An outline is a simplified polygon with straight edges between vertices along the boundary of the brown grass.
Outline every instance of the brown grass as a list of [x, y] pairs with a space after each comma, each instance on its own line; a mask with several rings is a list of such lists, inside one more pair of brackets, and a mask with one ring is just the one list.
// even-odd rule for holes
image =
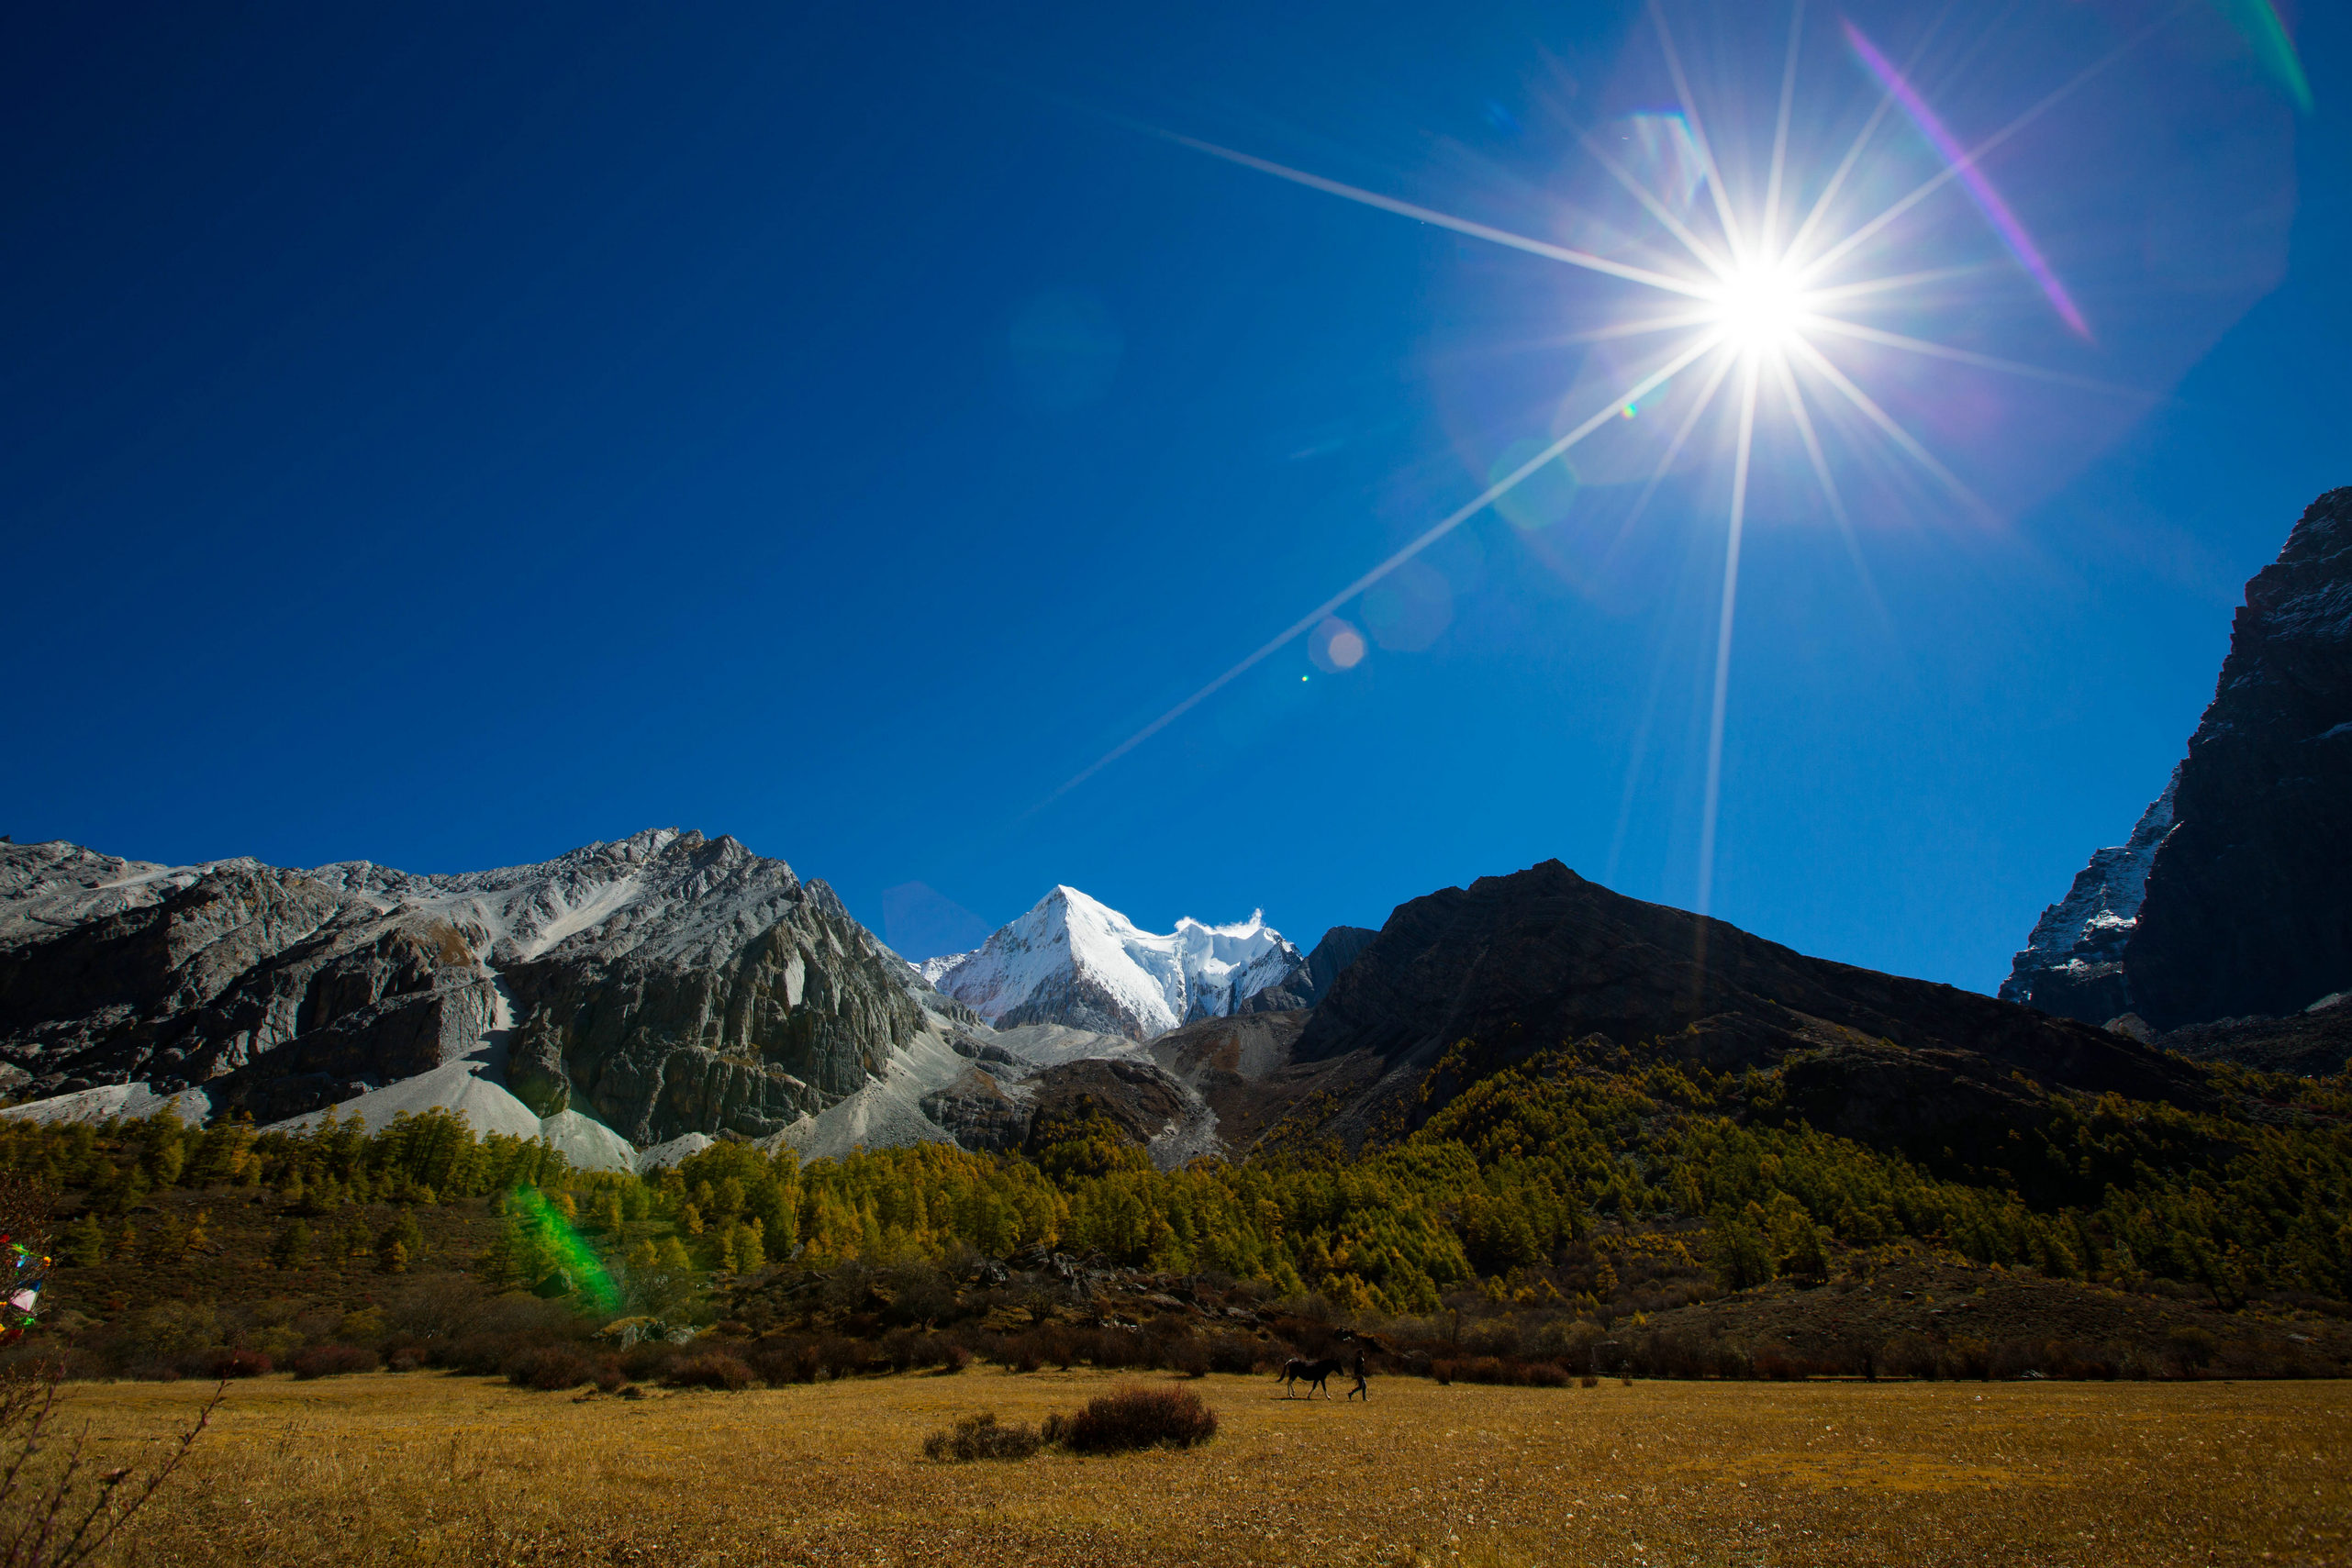
[[[2339, 1460], [2352, 1444], [2352, 1384], [1643, 1384], [1538, 1390], [1376, 1378], [1370, 1406], [1285, 1400], [1268, 1379], [1214, 1376], [1190, 1384], [1220, 1416], [1220, 1436], [1202, 1449], [1090, 1459], [1051, 1451], [1021, 1465], [938, 1466], [920, 1459], [924, 1434], [977, 1410], [1028, 1423], [1110, 1389], [1113, 1375], [975, 1370], [956, 1378], [913, 1373], [731, 1394], [649, 1389], [644, 1399], [518, 1391], [500, 1380], [379, 1373], [299, 1384], [282, 1375], [237, 1383], [184, 1473], [143, 1519], [131, 1560], [173, 1564], [611, 1563], [1268, 1563], [2137, 1564], [2346, 1562], [2352, 1490]], [[182, 1422], [208, 1391], [181, 1384], [76, 1387], [71, 1401], [109, 1451]]]

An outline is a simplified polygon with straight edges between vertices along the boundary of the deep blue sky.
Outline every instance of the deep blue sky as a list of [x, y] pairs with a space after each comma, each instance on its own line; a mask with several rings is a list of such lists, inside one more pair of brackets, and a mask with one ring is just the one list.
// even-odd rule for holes
[[[1302, 942], [1429, 890], [1555, 856], [1639, 897], [1693, 900], [1722, 499], [1716, 469], [1675, 479], [1611, 562], [1487, 514], [1432, 551], [1390, 643], [1335, 674], [1297, 643], [1066, 795], [1056, 786], [1464, 499], [1597, 363], [1553, 340], [1604, 298], [1547, 263], [1258, 175], [1149, 134], [1173, 130], [1563, 240], [1577, 132], [1642, 106], [1640, 13], [1629, 6], [1365, 6], [773, 8], [61, 6], [20, 17], [1, 66], [0, 417], [6, 417], [0, 829], [147, 859], [374, 860], [422, 872], [525, 862], [652, 825], [729, 832], [834, 884], [858, 914], [916, 952], [948, 938], [909, 884], [996, 924], [1066, 881], [1154, 925], [1265, 911]], [[2340, 8], [2305, 6], [2295, 26], [2315, 106], [2300, 117], [2217, 17], [2199, 11], [1987, 164], [2101, 331], [2065, 368], [2150, 395], [2128, 418], [2096, 393], [2040, 387], [1976, 419], [1981, 383], [1916, 383], [1943, 453], [1996, 505], [1993, 519], [1857, 488], [1855, 550], [1799, 502], [1761, 503], [1748, 537], [1725, 749], [1715, 912], [1806, 951], [1990, 989], [2039, 911], [2158, 789], [2209, 696], [2239, 592], [2316, 492], [2351, 481], [2352, 33]], [[2047, 3], [2045, 32], [1971, 37], [1921, 59], [1955, 129], [1981, 136], [2148, 11]], [[1943, 312], [1980, 347], [2035, 357], [2014, 288]], [[1877, 3], [1854, 13], [1892, 51], [1919, 36], [1915, 7]], [[1939, 223], [1980, 262], [1990, 229], [1954, 187]], [[1778, 52], [1723, 43], [1711, 69], [1777, 81]], [[1866, 83], [1824, 38], [1821, 81]]]

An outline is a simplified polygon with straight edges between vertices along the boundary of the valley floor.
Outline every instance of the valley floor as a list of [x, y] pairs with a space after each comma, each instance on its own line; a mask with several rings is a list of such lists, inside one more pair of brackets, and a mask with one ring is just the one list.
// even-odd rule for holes
[[[183, 1475], [150, 1507], [122, 1561], [183, 1564], [331, 1563], [986, 1564], [1310, 1563], [1618, 1564], [2072, 1564], [2352, 1562], [2352, 1383], [1605, 1383], [1594, 1389], [1514, 1389], [1377, 1378], [1371, 1405], [1285, 1399], [1268, 1379], [1216, 1376], [1193, 1383], [1223, 1422], [1217, 1440], [1194, 1451], [938, 1465], [919, 1457], [923, 1436], [972, 1411], [1031, 1422], [1131, 1379], [1092, 1373], [1013, 1374], [977, 1367], [960, 1375], [912, 1374], [740, 1393], [649, 1391], [643, 1400], [524, 1392], [487, 1380], [421, 1373], [237, 1383]], [[128, 1462], [141, 1438], [182, 1424], [210, 1390], [188, 1382], [73, 1385], [70, 1426], [90, 1419], [103, 1466]]]

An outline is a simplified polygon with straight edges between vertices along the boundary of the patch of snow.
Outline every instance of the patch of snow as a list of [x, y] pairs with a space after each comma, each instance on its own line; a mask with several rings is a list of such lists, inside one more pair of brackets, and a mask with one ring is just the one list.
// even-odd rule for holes
[[974, 955], [975, 951], [966, 952], [933, 957], [922, 961], [914, 966], [926, 983], [936, 988], [942, 977]]

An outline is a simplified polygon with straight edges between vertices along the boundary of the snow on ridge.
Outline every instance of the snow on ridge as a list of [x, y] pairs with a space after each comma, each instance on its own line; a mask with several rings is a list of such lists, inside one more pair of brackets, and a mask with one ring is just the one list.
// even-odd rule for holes
[[[1022, 1021], [1052, 1021], [1053, 1012], [1083, 1014], [1057, 1020], [1099, 1027], [1105, 1021], [1140, 1040], [1168, 1032], [1191, 1018], [1229, 1014], [1237, 1003], [1278, 982], [1301, 962], [1298, 951], [1255, 911], [1245, 920], [1216, 926], [1185, 917], [1166, 935], [1142, 930], [1123, 915], [1074, 887], [1056, 885], [1028, 913], [992, 934], [985, 945], [929, 979], [939, 990], [966, 1004], [992, 1025], [1019, 1013]], [[1043, 1010], [1032, 1019], [1022, 1009]]]
[[914, 966], [925, 982], [936, 988], [942, 978], [975, 954], [977, 949], [964, 952], [937, 956], [924, 960]]

